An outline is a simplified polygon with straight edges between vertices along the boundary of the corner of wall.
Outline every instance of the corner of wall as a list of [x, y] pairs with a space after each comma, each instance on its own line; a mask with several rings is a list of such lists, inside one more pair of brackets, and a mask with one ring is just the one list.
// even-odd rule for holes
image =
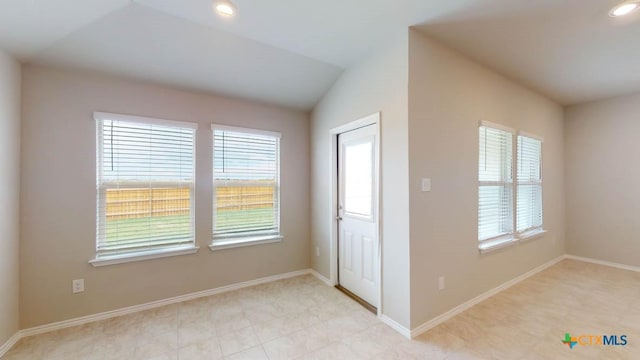
[[0, 219], [0, 294], [0, 320], [0, 344], [11, 341], [19, 329], [20, 291], [19, 278], [19, 253], [20, 241], [19, 224], [20, 194], [20, 141], [21, 107], [21, 64], [4, 51], [0, 50], [0, 213], [5, 214]]
[[[636, 93], [579, 104], [565, 108], [564, 117], [564, 143], [566, 220], [566, 253], [577, 256], [633, 266], [640, 266], [639, 247], [637, 240], [638, 223], [636, 218], [629, 214], [637, 214], [637, 200], [640, 196], [637, 185], [637, 179], [640, 174], [636, 166], [628, 166], [637, 162], [636, 154], [640, 151], [636, 135], [640, 132], [640, 124], [637, 120], [640, 115], [640, 93]], [[603, 239], [606, 239], [606, 252], [603, 248]]]

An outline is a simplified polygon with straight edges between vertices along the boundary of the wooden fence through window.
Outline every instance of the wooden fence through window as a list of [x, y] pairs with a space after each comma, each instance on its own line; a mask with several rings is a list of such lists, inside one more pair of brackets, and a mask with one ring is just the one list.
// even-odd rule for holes
[[[190, 188], [153, 188], [151, 189], [107, 189], [106, 214], [108, 220], [116, 220], [183, 215], [188, 215], [190, 211]], [[216, 188], [216, 207], [218, 211], [236, 211], [253, 209], [272, 208], [274, 204], [274, 186], [221, 186]]]

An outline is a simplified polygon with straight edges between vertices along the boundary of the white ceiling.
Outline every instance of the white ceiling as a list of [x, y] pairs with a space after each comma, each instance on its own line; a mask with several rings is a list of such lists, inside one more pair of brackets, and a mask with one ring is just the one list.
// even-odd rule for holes
[[568, 105], [640, 91], [640, 10], [627, 18], [612, 18], [608, 16], [608, 11], [622, 0], [529, 0], [529, 9], [519, 8], [516, 4], [522, 1], [512, 1], [512, 9], [483, 13], [472, 7], [438, 20], [421, 25], [419, 29], [444, 43], [544, 94], [562, 104]]
[[23, 59], [28, 58], [67, 35], [102, 17], [110, 12], [130, 4], [130, 0], [84, 0], [80, 1], [68, 0], [0, 0], [0, 47]]
[[222, 19], [211, 12], [211, 0], [0, 0], [0, 46], [24, 61], [95, 70], [194, 89], [234, 96], [307, 110], [312, 108], [344, 70], [364, 57], [378, 44], [412, 25], [479, 61], [537, 90], [563, 104], [568, 104], [640, 91], [640, 43], [636, 40], [640, 34], [640, 11], [628, 19], [611, 19], [607, 12], [618, 0], [322, 0], [235, 0], [239, 15], [232, 19]]
[[369, 52], [373, 46], [400, 31], [406, 31], [406, 27], [463, 7], [467, 4], [483, 0], [313, 0], [233, 0], [239, 10], [239, 16], [230, 21], [211, 13], [211, 0], [136, 0], [137, 2], [179, 17], [223, 31], [228, 32], [344, 68], [351, 65]]
[[340, 74], [342, 69], [326, 63], [192, 22], [137, 4], [132, 4], [111, 13], [56, 42], [53, 46], [39, 53], [32, 61], [108, 72], [130, 77], [172, 84], [177, 86], [283, 105], [306, 110], [312, 108]]

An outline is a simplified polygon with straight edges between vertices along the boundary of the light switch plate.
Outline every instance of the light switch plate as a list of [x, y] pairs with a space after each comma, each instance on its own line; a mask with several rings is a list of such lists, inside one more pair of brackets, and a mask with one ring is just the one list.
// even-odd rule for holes
[[431, 179], [429, 178], [422, 178], [421, 187], [421, 188], [423, 192], [427, 192], [431, 191]]

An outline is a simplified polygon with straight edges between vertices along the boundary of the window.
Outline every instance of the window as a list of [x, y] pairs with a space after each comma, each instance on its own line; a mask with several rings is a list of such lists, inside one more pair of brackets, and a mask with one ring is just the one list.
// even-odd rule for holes
[[517, 149], [517, 232], [522, 235], [531, 234], [542, 229], [542, 180], [541, 175], [542, 141], [535, 138], [522, 135], [518, 135]]
[[[344, 151], [344, 168], [342, 169], [344, 171], [344, 210], [348, 214], [372, 219], [373, 212], [373, 149], [374, 142], [374, 136], [367, 137], [365, 141], [360, 143], [345, 142], [343, 146]], [[349, 169], [349, 171], [344, 171], [344, 169]]]
[[478, 233], [480, 244], [480, 249], [484, 249], [513, 240], [513, 133], [504, 129], [485, 126], [480, 126], [479, 131], [479, 188]]
[[[479, 249], [485, 251], [507, 245], [519, 239], [527, 238], [545, 232], [542, 228], [542, 180], [541, 175], [542, 141], [534, 137], [522, 134], [517, 136], [517, 142], [513, 141], [515, 131], [502, 126], [483, 122], [479, 128], [479, 188], [478, 231]], [[517, 153], [515, 164], [516, 174], [514, 195], [514, 146]]]
[[[97, 257], [91, 263], [107, 265], [109, 261], [124, 262], [146, 257], [158, 257], [181, 252], [190, 253], [195, 252], [193, 199], [194, 195], [195, 138], [196, 124], [112, 114], [96, 113], [97, 135]], [[124, 258], [129, 260], [117, 261]]]
[[258, 242], [278, 241], [280, 237], [279, 194], [279, 153], [280, 133], [213, 125], [213, 163], [214, 197], [213, 236], [212, 249], [251, 244]]

